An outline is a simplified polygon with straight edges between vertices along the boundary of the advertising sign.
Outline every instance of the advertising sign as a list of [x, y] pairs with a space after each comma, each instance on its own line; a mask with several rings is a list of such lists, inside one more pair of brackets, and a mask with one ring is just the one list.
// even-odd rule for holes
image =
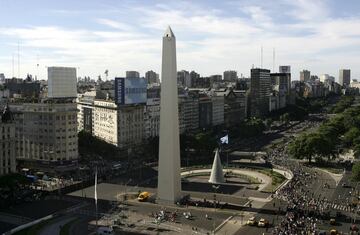
[[116, 104], [121, 104], [119, 105], [127, 104], [131, 104], [146, 103], [147, 97], [147, 83], [145, 79], [146, 78], [115, 78], [115, 96]]

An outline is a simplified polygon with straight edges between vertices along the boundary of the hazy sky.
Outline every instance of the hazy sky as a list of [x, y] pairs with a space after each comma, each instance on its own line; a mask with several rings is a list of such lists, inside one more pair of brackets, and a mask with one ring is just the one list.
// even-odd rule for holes
[[39, 63], [39, 78], [46, 78], [46, 66], [70, 66], [79, 68], [78, 75], [95, 77], [100, 74], [104, 77], [104, 70], [109, 69], [109, 77], [124, 76], [126, 70], [137, 70], [143, 75], [149, 69], [160, 73], [161, 61], [161, 47], [162, 37], [167, 25], [171, 25], [177, 39], [177, 51], [178, 69], [194, 70], [205, 76], [215, 74], [222, 74], [224, 70], [237, 70], [239, 75], [249, 76], [251, 65], [260, 66], [260, 49], [262, 44], [264, 53], [263, 60], [264, 68], [273, 69], [273, 47], [276, 51], [275, 68], [276, 72], [279, 65], [291, 65], [293, 79], [298, 79], [300, 69], [307, 69], [318, 75], [327, 73], [338, 78], [338, 69], [343, 68], [351, 68], [353, 78], [360, 78], [360, 0], [277, 0], [268, 1], [260, 0], [226, 1], [194, 0], [190, 1], [110, 0], [63, 0], [59, 1], [47, 0], [0, 0], [0, 73], [5, 73], [6, 77], [12, 77], [12, 60], [13, 54], [15, 59], [14, 76], [18, 75], [17, 56], [19, 42], [20, 48], [20, 75], [24, 77], [25, 73], [37, 74], [37, 63]]

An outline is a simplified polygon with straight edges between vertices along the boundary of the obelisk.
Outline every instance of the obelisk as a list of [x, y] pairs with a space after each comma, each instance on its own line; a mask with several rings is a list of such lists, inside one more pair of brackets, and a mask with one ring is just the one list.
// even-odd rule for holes
[[181, 197], [180, 159], [179, 127], [178, 112], [178, 99], [177, 76], [176, 47], [176, 39], [170, 27], [168, 27], [163, 37], [162, 60], [160, 112], [159, 155], [158, 180], [157, 202], [161, 204], [172, 204], [178, 201]]

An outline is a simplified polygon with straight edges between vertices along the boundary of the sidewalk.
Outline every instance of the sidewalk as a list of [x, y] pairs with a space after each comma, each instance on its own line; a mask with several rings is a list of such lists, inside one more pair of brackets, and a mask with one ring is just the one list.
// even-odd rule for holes
[[60, 234], [61, 227], [63, 226], [74, 219], [76, 218], [74, 217], [61, 217], [55, 222], [48, 225], [40, 231], [39, 235], [50, 235], [48, 234], [56, 235]]

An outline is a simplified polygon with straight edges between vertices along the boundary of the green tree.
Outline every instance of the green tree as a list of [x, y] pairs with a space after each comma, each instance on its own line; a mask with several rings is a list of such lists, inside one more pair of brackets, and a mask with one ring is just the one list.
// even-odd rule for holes
[[347, 131], [344, 135], [343, 139], [344, 143], [348, 146], [352, 146], [356, 138], [357, 139], [360, 135], [360, 131], [357, 127], [353, 127]]
[[355, 181], [360, 181], [360, 162], [357, 162], [353, 165], [352, 170], [352, 179]]

